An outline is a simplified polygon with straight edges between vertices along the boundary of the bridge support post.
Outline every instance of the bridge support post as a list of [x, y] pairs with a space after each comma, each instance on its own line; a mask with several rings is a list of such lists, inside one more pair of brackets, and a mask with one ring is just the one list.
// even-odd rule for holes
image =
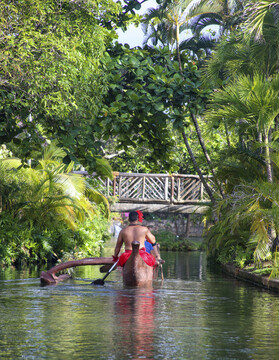
[[142, 192], [142, 198], [144, 202], [145, 199], [145, 176], [143, 177]]
[[168, 180], [169, 180], [167, 176], [165, 179], [165, 181], [164, 198], [167, 202], [168, 198]]
[[119, 186], [118, 195], [120, 199], [121, 197], [121, 187], [122, 183], [121, 185], [122, 181], [122, 177], [120, 175], [119, 178]]
[[113, 182], [113, 196], [116, 196], [116, 178], [114, 175]]
[[174, 178], [175, 177], [171, 176], [171, 204], [173, 204], [174, 200]]
[[110, 194], [110, 190], [109, 187], [110, 185], [109, 180], [111, 179], [107, 178], [106, 179], [106, 188], [107, 196], [111, 195]]
[[203, 200], [204, 190], [204, 186], [202, 182], [200, 184], [200, 196], [201, 202]]
[[179, 178], [177, 178], [177, 201], [180, 201], [181, 199], [180, 188], [181, 190], [181, 179]]

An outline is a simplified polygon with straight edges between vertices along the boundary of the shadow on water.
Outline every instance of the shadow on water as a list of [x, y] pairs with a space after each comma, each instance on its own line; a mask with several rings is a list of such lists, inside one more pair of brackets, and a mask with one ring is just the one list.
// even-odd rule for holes
[[40, 287], [39, 269], [15, 271], [17, 270], [0, 271], [0, 359], [104, 359], [108, 360], [167, 359], [252, 359], [279, 359], [278, 335], [279, 331], [279, 296], [238, 281], [221, 273], [220, 269], [209, 266], [203, 253], [197, 252], [162, 252], [162, 257], [167, 261], [164, 265], [164, 281], [155, 280], [152, 289], [123, 289], [120, 269], [112, 272], [105, 282], [105, 286], [92, 286], [90, 281], [101, 277], [97, 266], [75, 268], [74, 279], [53, 286]]

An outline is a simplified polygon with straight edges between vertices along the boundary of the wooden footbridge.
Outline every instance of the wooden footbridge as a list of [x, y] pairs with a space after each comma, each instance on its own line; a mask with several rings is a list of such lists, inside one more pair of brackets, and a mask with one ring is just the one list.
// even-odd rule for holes
[[[135, 210], [139, 210], [146, 212], [165, 211], [175, 213], [200, 213], [204, 212], [210, 202], [209, 198], [203, 188], [203, 184], [197, 175], [167, 174], [124, 173], [118, 172], [113, 173], [113, 180], [99, 177], [95, 174], [89, 175], [84, 172], [74, 172], [83, 174], [95, 179], [96, 183], [96, 188], [104, 195], [108, 197], [115, 197], [116, 201], [111, 207], [111, 211], [122, 212], [127, 212]], [[213, 188], [212, 177], [207, 175], [205, 178], [211, 188]]]

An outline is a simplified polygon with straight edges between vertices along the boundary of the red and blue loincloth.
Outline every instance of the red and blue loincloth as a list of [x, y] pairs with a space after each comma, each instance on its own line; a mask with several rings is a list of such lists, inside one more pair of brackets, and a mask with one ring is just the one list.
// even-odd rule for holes
[[[155, 266], [156, 264], [156, 262], [155, 257], [148, 253], [147, 253], [145, 248], [141, 248], [139, 251], [139, 253], [141, 257], [147, 265], [151, 266]], [[130, 256], [132, 252], [132, 250], [126, 250], [124, 253], [123, 252], [119, 258], [119, 260], [118, 265], [123, 267], [126, 262]]]

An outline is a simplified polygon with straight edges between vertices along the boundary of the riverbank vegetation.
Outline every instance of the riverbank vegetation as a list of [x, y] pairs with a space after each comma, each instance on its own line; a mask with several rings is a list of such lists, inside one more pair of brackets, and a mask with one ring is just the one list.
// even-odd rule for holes
[[76, 258], [99, 255], [105, 240], [108, 236], [107, 231], [109, 216], [109, 204], [106, 198], [99, 193], [91, 186], [90, 182], [80, 175], [73, 173], [73, 163], [66, 165], [61, 161], [67, 154], [60, 148], [55, 146], [55, 141], [45, 149], [42, 159], [38, 159], [32, 167], [25, 164], [18, 158], [8, 158], [0, 160], [0, 181], [1, 211], [0, 224], [1, 228], [0, 239], [0, 264], [5, 265], [38, 262], [55, 261], [62, 259]]
[[156, 236], [156, 240], [160, 245], [160, 250], [173, 251], [192, 251], [203, 250], [204, 246], [203, 242], [199, 239], [191, 238], [183, 238], [179, 237], [172, 233], [166, 230], [159, 230], [161, 231], [154, 232], [155, 238]]
[[[141, 17], [137, 13], [144, 1], [128, 0], [123, 3], [109, 0], [88, 1], [52, 0], [31, 2], [24, 0], [20, 2], [2, 1], [0, 5], [0, 21], [2, 32], [0, 43], [2, 54], [0, 88], [1, 200], [1, 262], [7, 264], [31, 259], [36, 260], [62, 257], [64, 253], [92, 255], [103, 240], [109, 214], [107, 201], [86, 181], [73, 175], [72, 171], [82, 168], [111, 176], [111, 168], [116, 171], [147, 172], [170, 172], [198, 174], [212, 204], [207, 216], [206, 247], [209, 255], [221, 262], [231, 262], [241, 267], [251, 263], [260, 268], [267, 260], [273, 265], [272, 274], [278, 274], [276, 255], [279, 228], [278, 211], [279, 149], [278, 145], [279, 85], [279, 2], [270, 0], [198, 1], [163, 0]], [[133, 49], [118, 43], [116, 29], [125, 29], [131, 22], [142, 25], [146, 35], [144, 44]], [[64, 152], [53, 163], [43, 160], [50, 145]], [[209, 186], [205, 179], [206, 174], [213, 175], [213, 185]], [[72, 191], [66, 191], [71, 178]], [[78, 183], [80, 188], [73, 190]]]

